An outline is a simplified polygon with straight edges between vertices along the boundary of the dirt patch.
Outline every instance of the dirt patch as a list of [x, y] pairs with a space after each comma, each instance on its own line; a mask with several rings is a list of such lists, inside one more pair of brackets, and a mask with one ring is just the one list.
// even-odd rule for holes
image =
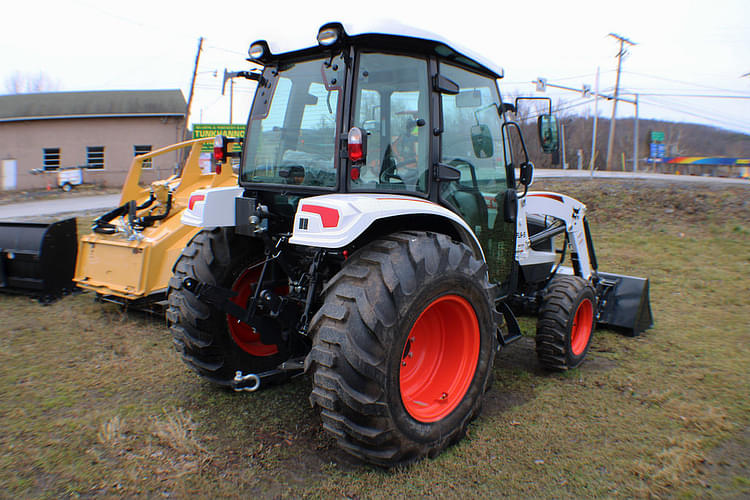
[[745, 499], [750, 498], [750, 427], [745, 427], [742, 431], [708, 453], [705, 463], [699, 470], [704, 477], [702, 484], [705, 494], [726, 499]]

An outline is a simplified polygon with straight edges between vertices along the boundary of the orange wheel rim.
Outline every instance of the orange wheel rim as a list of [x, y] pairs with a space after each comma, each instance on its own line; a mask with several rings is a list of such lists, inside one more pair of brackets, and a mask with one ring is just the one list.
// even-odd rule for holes
[[584, 299], [579, 305], [575, 314], [571, 331], [571, 351], [576, 356], [580, 355], [585, 349], [588, 344], [591, 335], [593, 323], [593, 303], [588, 299]]
[[446, 295], [435, 300], [419, 315], [406, 340], [400, 361], [399, 380], [402, 401], [407, 412], [416, 420], [427, 423], [441, 420], [452, 412], [460, 403], [471, 385], [477, 366], [480, 348], [480, 337], [479, 324], [474, 310], [467, 300], [457, 295]]
[[[242, 350], [254, 356], [262, 357], [275, 355], [279, 352], [277, 345], [270, 345], [262, 343], [260, 336], [251, 326], [240, 321], [232, 315], [227, 314], [227, 322], [230, 333], [234, 341]], [[260, 268], [250, 268], [242, 273], [237, 279], [231, 289], [239, 294], [230, 300], [242, 307], [246, 307], [248, 300], [253, 292], [253, 285], [257, 282], [260, 275]]]

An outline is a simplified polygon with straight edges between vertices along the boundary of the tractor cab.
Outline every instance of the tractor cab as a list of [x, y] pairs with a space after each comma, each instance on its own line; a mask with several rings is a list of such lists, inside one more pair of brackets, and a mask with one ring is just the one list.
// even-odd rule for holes
[[[400, 197], [402, 205], [428, 202], [448, 210], [454, 217], [436, 216], [430, 224], [446, 224], [450, 232], [486, 255], [494, 282], [508, 281], [515, 237], [516, 181], [513, 166], [529, 165], [525, 150], [513, 152], [509, 135], [521, 131], [505, 118], [504, 107], [496, 82], [504, 74], [501, 68], [437, 39], [426, 39], [413, 34], [348, 34], [340, 23], [330, 23], [319, 29], [318, 46], [274, 55], [265, 40], [251, 44], [249, 60], [264, 65], [249, 118], [239, 180], [240, 186], [260, 197], [272, 192], [277, 212], [293, 213], [302, 197], [330, 194], [387, 195]], [[310, 231], [310, 226], [297, 220], [294, 227], [296, 239], [304, 238], [300, 231]]]

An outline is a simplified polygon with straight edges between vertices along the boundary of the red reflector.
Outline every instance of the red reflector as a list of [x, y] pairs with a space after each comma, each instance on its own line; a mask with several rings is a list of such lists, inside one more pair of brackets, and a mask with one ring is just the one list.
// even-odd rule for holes
[[189, 200], [189, 209], [192, 210], [195, 204], [195, 203], [206, 200], [205, 199], [205, 195], [201, 194], [197, 194], [199, 195], [192, 195]]
[[362, 149], [362, 144], [348, 143], [348, 149], [349, 159], [353, 162], [358, 162], [363, 160], [364, 156], [363, 147]]
[[224, 159], [224, 153], [223, 148], [219, 147], [215, 147], [214, 150], [214, 157], [216, 162], [222, 162]]
[[337, 227], [339, 220], [339, 214], [337, 210], [332, 208], [315, 205], [310, 205], [306, 204], [301, 206], [301, 211], [320, 215], [322, 222], [323, 228]]
[[217, 172], [214, 172], [218, 175], [220, 175], [222, 171], [222, 166], [219, 162], [219, 164], [217, 164], [215, 171]]
[[353, 181], [359, 180], [360, 176], [360, 168], [356, 167], [352, 167], [350, 171], [350, 176]]

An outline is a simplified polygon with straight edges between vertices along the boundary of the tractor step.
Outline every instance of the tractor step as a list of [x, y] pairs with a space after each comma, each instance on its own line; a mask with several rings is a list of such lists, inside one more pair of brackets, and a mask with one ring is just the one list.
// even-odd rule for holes
[[[521, 338], [522, 336], [521, 330], [517, 320], [510, 307], [506, 301], [501, 301], [496, 303], [495, 318], [495, 322], [498, 327], [497, 330], [497, 337], [501, 347], [509, 344]], [[507, 329], [507, 333], [503, 332]], [[502, 328], [504, 325], [506, 329]]]

